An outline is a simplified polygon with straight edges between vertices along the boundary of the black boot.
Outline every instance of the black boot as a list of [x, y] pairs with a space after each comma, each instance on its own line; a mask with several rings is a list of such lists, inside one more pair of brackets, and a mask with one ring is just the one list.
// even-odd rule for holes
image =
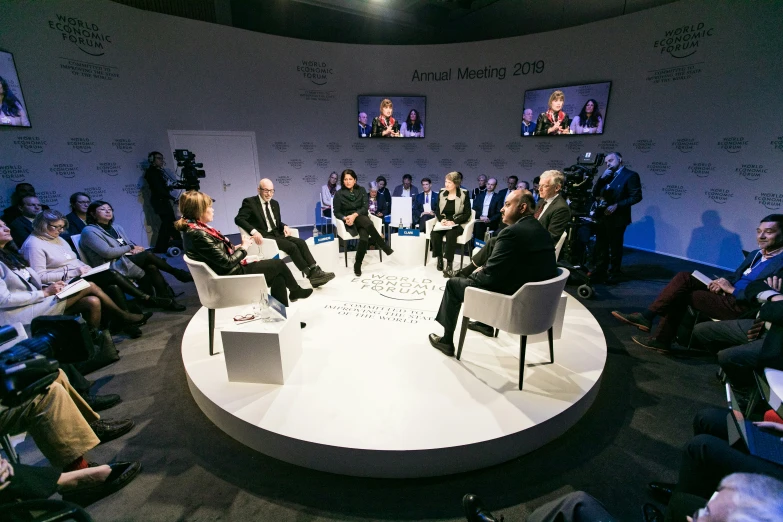
[[445, 270], [443, 270], [443, 276], [447, 278], [449, 278], [455, 275], [453, 270], [452, 263], [453, 262], [447, 262]]
[[174, 269], [171, 273], [178, 281], [183, 282], [192, 282], [193, 278], [191, 274], [187, 271], [180, 269]]
[[297, 287], [289, 291], [289, 300], [292, 302], [296, 302], [297, 300], [306, 298], [310, 296], [313, 292], [313, 288], [303, 288], [297, 285]]
[[150, 297], [150, 299], [146, 302], [151, 306], [173, 311], [184, 311], [186, 307], [176, 302], [174, 299], [170, 298]]
[[368, 242], [359, 240], [354, 265], [354, 272], [357, 277], [361, 275], [361, 266], [364, 258], [367, 251], [368, 246]]
[[443, 271], [444, 268], [443, 259], [442, 257], [438, 257], [437, 260], [437, 265], [436, 267], [438, 271]]

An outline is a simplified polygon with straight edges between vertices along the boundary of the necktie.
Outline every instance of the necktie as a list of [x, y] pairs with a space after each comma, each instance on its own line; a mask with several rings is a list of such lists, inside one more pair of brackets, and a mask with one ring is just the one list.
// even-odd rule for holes
[[534, 214], [534, 219], [538, 220], [543, 211], [546, 206], [546, 201], [542, 202], [537, 209]]
[[429, 204], [429, 194], [425, 194], [425, 204]]
[[269, 202], [266, 202], [265, 206], [266, 216], [268, 223], [269, 231], [272, 231], [274, 227], [274, 221], [272, 215], [270, 211], [270, 206]]

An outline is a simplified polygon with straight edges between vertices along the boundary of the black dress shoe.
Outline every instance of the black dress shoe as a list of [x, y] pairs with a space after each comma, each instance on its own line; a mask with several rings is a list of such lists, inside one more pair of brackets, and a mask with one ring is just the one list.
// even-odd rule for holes
[[499, 519], [493, 516], [491, 512], [485, 510], [479, 497], [473, 494], [467, 494], [462, 498], [463, 509], [468, 522], [503, 522], [503, 516]]
[[436, 269], [439, 271], [443, 271], [444, 269], [444, 265], [443, 260], [442, 258], [438, 258], [437, 261]]
[[303, 329], [306, 327], [306, 323], [302, 322], [300, 322], [300, 328]]
[[468, 324], [468, 329], [474, 331], [478, 332], [488, 337], [494, 337], [494, 329], [493, 327], [477, 321], [470, 321]]
[[175, 311], [185, 311], [186, 307], [178, 303], [171, 298], [151, 297], [147, 302], [148, 305], [161, 308], [166, 310]]
[[178, 281], [183, 282], [192, 282], [193, 278], [191, 274], [187, 271], [180, 269], [175, 269], [172, 274]]
[[361, 268], [361, 264], [354, 263], [354, 274], [358, 277], [362, 275]]
[[117, 421], [113, 421], [109, 419], [101, 419], [88, 423], [92, 429], [100, 440], [101, 444], [115, 439], [129, 432], [134, 427], [134, 421], [129, 419]]
[[121, 398], [118, 394], [96, 395], [88, 395], [82, 394], [82, 397], [87, 403], [93, 411], [98, 412], [111, 408], [121, 402]]
[[651, 491], [667, 503], [671, 497], [675, 488], [676, 488], [676, 484], [671, 483], [659, 482], [651, 482], [647, 485]]
[[658, 508], [654, 505], [649, 503], [645, 503], [642, 507], [643, 522], [664, 522], [665, 516], [663, 512]]
[[313, 292], [313, 288], [302, 288], [300, 287], [289, 291], [289, 300], [292, 302], [296, 302], [297, 300], [306, 298], [310, 296]]
[[111, 471], [105, 482], [99, 484], [67, 490], [62, 492], [62, 497], [64, 501], [74, 503], [83, 506], [94, 502], [119, 490], [132, 481], [137, 475], [142, 467], [140, 462], [118, 462], [110, 465]]
[[141, 337], [143, 333], [139, 327], [134, 325], [126, 325], [122, 330], [124, 334], [133, 339]]
[[455, 353], [455, 349], [453, 343], [447, 343], [441, 342], [442, 337], [432, 333], [429, 336], [429, 341], [432, 346], [440, 351], [444, 354], [450, 357], [453, 357]]

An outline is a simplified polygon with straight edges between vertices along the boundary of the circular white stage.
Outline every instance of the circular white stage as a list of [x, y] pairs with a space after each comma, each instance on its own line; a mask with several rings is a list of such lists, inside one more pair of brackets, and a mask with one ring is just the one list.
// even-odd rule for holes
[[347, 475], [392, 478], [436, 476], [468, 471], [504, 462], [536, 449], [564, 433], [582, 417], [595, 398], [606, 359], [606, 343], [599, 324], [583, 305], [569, 295], [561, 339], [555, 341], [555, 363], [550, 365], [547, 342], [528, 343], [523, 391], [518, 390], [519, 339], [502, 332], [495, 340], [469, 330], [460, 362], [430, 347], [427, 337], [429, 332], [443, 333], [434, 319], [446, 280], [433, 266], [399, 266], [392, 257], [379, 264], [376, 253], [368, 253], [361, 279], [341, 265], [334, 280], [295, 305], [297, 319], [308, 323], [302, 334], [302, 355], [284, 385], [237, 383], [228, 382], [219, 329], [233, 318], [217, 310], [216, 356], [208, 356], [207, 309], [198, 310], [186, 329], [182, 344], [183, 360], [193, 398], [210, 420], [232, 437], [265, 455], [308, 468]]

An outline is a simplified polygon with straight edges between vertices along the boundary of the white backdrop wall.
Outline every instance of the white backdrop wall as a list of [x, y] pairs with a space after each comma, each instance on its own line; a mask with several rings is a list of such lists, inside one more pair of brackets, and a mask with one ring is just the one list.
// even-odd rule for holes
[[[626, 233], [626, 245], [732, 268], [740, 260], [740, 248], [753, 248], [755, 226], [762, 215], [778, 211], [783, 203], [783, 109], [778, 99], [783, 89], [783, 37], [779, 30], [783, 4], [773, 1], [745, 2], [683, 1], [623, 17], [549, 33], [493, 41], [435, 46], [363, 46], [291, 40], [146, 12], [99, 0], [17, 1], [5, 4], [0, 22], [0, 48], [14, 53], [33, 128], [0, 130], [0, 201], [5, 207], [14, 184], [23, 180], [34, 183], [43, 201], [65, 212], [70, 193], [81, 189], [114, 203], [118, 217], [135, 239], [146, 244], [150, 230], [142, 206], [142, 175], [148, 151], [158, 149], [170, 156], [169, 130], [255, 132], [261, 175], [273, 178], [288, 224], [312, 224], [318, 190], [332, 170], [355, 169], [363, 183], [384, 174], [394, 186], [406, 172], [417, 181], [426, 175], [441, 182], [446, 171], [460, 170], [471, 187], [480, 173], [501, 178], [515, 174], [528, 181], [546, 169], [568, 167], [582, 151], [622, 151], [628, 165], [641, 174], [645, 199], [633, 209], [634, 222]], [[604, 136], [519, 138], [523, 96], [526, 89], [609, 80], [613, 81]], [[356, 137], [357, 94], [427, 95], [426, 138], [421, 140], [361, 140]], [[233, 189], [245, 182], [247, 195], [253, 195], [255, 180], [232, 179]]]

